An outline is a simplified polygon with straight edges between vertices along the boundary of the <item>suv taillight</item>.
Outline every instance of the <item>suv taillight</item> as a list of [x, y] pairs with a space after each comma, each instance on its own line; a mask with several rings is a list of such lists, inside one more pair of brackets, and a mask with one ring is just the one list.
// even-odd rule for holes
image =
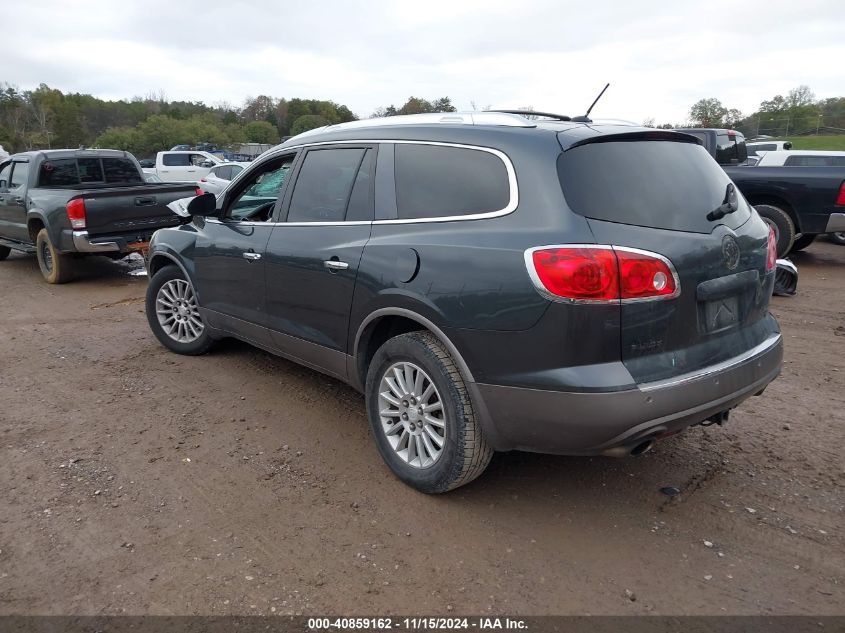
[[678, 296], [680, 289], [676, 273], [667, 259], [655, 253], [630, 248], [601, 245], [544, 246], [526, 252], [526, 264], [536, 287], [545, 295], [553, 299], [563, 299], [579, 302], [629, 302], [672, 298]]
[[845, 181], [841, 184], [836, 203], [837, 206], [845, 206]]
[[67, 215], [73, 229], [86, 229], [86, 211], [84, 199], [80, 198], [69, 200], [66, 206]]
[[776, 267], [777, 253], [777, 241], [775, 232], [773, 228], [769, 226], [769, 230], [767, 246], [767, 271], [771, 271]]

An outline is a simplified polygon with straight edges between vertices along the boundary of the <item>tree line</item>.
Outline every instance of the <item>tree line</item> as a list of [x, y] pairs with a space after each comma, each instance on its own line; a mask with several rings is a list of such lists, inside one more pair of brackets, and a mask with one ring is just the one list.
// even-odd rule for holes
[[[0, 82], [0, 144], [9, 152], [50, 148], [103, 147], [125, 150], [143, 158], [179, 144], [209, 143], [230, 148], [245, 142], [276, 144], [283, 138], [322, 126], [356, 120], [357, 116], [346, 106], [332, 101], [296, 98], [275, 98], [265, 95], [247, 98], [240, 108], [224, 102], [210, 107], [202, 102], [169, 101], [164, 94], [153, 94], [128, 100], [108, 101], [86, 94], [63, 92], [43, 84], [32, 90], [22, 91], [7, 82]], [[448, 97], [430, 100], [411, 96], [400, 108], [393, 105], [377, 109], [373, 116], [456, 111]]]
[[818, 100], [808, 86], [802, 85], [791, 90], [785, 95], [778, 95], [763, 101], [755, 112], [745, 115], [737, 109], [727, 107], [717, 98], [702, 98], [691, 107], [687, 121], [681, 124], [667, 124], [656, 126], [652, 118], [644, 122], [646, 126], [663, 128], [690, 127], [728, 128], [739, 130], [748, 138], [764, 135], [773, 136], [797, 136], [813, 134], [845, 134], [845, 97], [837, 97]]

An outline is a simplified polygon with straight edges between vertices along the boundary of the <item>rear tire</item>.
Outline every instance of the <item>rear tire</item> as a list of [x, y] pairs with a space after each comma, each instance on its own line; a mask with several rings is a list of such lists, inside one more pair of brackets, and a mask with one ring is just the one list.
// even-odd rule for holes
[[152, 332], [163, 346], [176, 353], [186, 355], [202, 355], [210, 350], [214, 342], [198, 311], [195, 292], [190, 281], [177, 266], [166, 266], [154, 274], [147, 288], [145, 307], [147, 319]]
[[10, 248], [6, 246], [0, 245], [0, 261], [4, 260], [8, 257], [11, 252], [11, 248]]
[[818, 235], [813, 234], [807, 235], [806, 234], [794, 240], [792, 247], [790, 252], [795, 252], [803, 250], [813, 243], [817, 236]]
[[828, 239], [832, 242], [841, 245], [845, 245], [845, 232], [836, 232], [828, 234]]
[[788, 213], [780, 207], [766, 204], [754, 205], [754, 207], [762, 218], [768, 224], [775, 230], [775, 234], [777, 246], [777, 256], [781, 258], [786, 256], [792, 247], [795, 237], [796, 230], [794, 223]]
[[365, 390], [368, 415], [376, 444], [384, 460], [397, 477], [410, 486], [425, 493], [443, 493], [468, 483], [482, 474], [491, 459], [493, 451], [485, 440], [466, 387], [454, 360], [442, 343], [430, 332], [412, 332], [391, 338], [376, 353], [368, 370]]
[[43, 277], [49, 284], [61, 284], [66, 283], [74, 277], [74, 266], [73, 257], [68, 254], [61, 254], [51, 242], [47, 229], [42, 229], [37, 233], [36, 244], [36, 253], [39, 266]]

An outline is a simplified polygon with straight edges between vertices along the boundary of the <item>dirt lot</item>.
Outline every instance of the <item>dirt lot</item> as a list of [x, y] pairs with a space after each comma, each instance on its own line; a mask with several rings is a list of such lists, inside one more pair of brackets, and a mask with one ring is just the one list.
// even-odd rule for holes
[[[843, 537], [845, 396], [845, 248], [820, 241], [794, 258], [800, 269], [800, 296], [773, 301], [787, 341], [784, 373], [763, 396], [743, 404], [726, 428], [695, 428], [638, 459], [570, 458], [515, 453], [496, 455], [484, 478], [451, 494], [434, 498], [412, 492], [389, 474], [370, 439], [361, 396], [340, 383], [234, 341], [204, 358], [178, 357], [159, 347], [148, 330], [142, 309], [146, 278], [128, 275], [131, 265], [101, 259], [86, 261], [81, 280], [63, 287], [42, 283], [33, 257], [14, 256], [0, 264], [0, 543], [0, 614], [226, 614], [230, 613], [455, 614], [845, 614], [845, 541]], [[683, 493], [671, 499], [659, 490], [676, 485]]]

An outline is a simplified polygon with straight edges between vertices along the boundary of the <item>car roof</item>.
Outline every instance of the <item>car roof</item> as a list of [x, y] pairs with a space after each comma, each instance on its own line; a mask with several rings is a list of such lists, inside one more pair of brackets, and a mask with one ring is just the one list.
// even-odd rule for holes
[[294, 137], [268, 151], [268, 156], [281, 150], [304, 145], [359, 141], [400, 140], [478, 144], [491, 144], [496, 139], [534, 138], [557, 139], [564, 150], [581, 143], [588, 139], [611, 134], [655, 132], [670, 136], [677, 133], [671, 130], [658, 130], [619, 120], [572, 121], [547, 118], [526, 118], [532, 114], [526, 110], [526, 116], [511, 113], [485, 111], [477, 112], [431, 113], [369, 119], [327, 126], [309, 131]]

